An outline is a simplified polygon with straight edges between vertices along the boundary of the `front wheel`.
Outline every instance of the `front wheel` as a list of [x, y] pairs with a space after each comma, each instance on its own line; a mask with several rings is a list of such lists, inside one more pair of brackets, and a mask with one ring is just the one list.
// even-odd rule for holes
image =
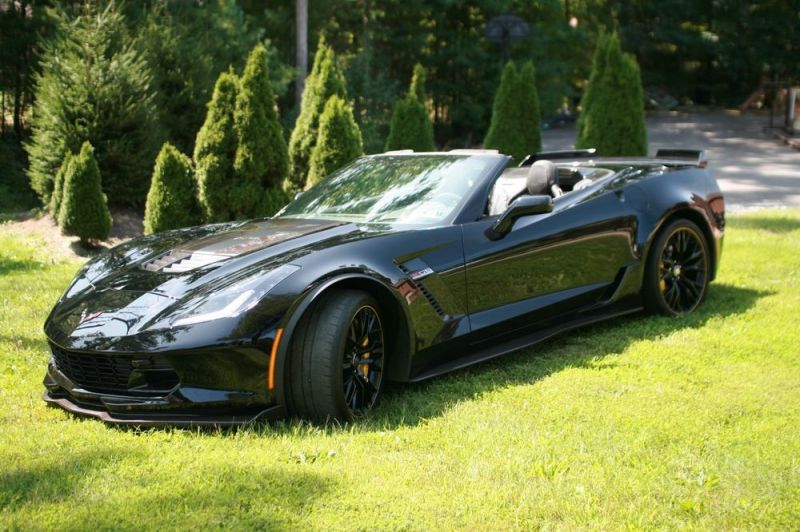
[[384, 380], [384, 332], [378, 303], [369, 293], [355, 290], [339, 290], [323, 296], [300, 321], [291, 341], [287, 380], [287, 405], [291, 414], [321, 422], [333, 420], [348, 421], [364, 416], [377, 404]]
[[649, 310], [667, 315], [681, 315], [695, 310], [706, 296], [709, 281], [710, 261], [709, 244], [699, 227], [689, 220], [679, 219], [671, 223], [660, 232], [653, 243], [647, 262], [643, 293], [645, 303]]

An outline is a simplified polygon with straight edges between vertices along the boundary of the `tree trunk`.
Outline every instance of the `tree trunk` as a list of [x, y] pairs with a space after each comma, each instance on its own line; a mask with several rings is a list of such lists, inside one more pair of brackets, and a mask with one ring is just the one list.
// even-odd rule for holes
[[296, 0], [296, 66], [297, 70], [296, 93], [296, 105], [299, 111], [301, 104], [302, 96], [308, 71], [308, 0]]

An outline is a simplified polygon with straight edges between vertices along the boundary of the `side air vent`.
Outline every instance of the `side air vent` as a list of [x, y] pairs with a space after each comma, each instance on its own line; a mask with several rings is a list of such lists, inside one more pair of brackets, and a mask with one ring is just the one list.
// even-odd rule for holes
[[414, 280], [411, 276], [411, 272], [402, 265], [398, 265], [398, 268], [407, 276], [410, 283], [420, 291], [438, 315], [444, 319], [446, 319], [447, 315], [436, 298], [432, 295], [422, 282], [418, 280]]
[[147, 271], [171, 273], [181, 273], [205, 266], [226, 258], [226, 256], [203, 252], [170, 251], [156, 258], [146, 262], [141, 267]]

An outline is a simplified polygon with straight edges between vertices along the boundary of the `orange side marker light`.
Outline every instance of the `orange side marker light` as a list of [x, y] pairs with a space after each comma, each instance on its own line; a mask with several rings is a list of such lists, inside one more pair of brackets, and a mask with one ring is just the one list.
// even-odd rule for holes
[[272, 344], [269, 363], [268, 380], [268, 390], [274, 390], [275, 386], [275, 371], [279, 346], [284, 329], [280, 328], [276, 330], [275, 337]]

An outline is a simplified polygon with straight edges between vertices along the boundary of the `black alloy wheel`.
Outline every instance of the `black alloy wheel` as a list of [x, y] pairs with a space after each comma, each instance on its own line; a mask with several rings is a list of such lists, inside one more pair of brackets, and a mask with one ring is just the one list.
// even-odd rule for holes
[[286, 388], [287, 407], [292, 415], [321, 422], [335, 421], [348, 421], [365, 416], [378, 402], [384, 381], [385, 339], [379, 304], [370, 294], [357, 290], [337, 290], [323, 296], [301, 319], [291, 339], [286, 370]]
[[661, 232], [654, 242], [648, 262], [644, 291], [645, 301], [649, 309], [667, 315], [681, 315], [695, 310], [705, 298], [708, 289], [710, 265], [709, 245], [701, 230], [693, 222], [683, 219], [679, 219], [672, 223]]
[[384, 345], [382, 325], [377, 311], [372, 305], [365, 305], [357, 310], [350, 323], [349, 334], [345, 345], [342, 376], [345, 403], [354, 417], [361, 417], [376, 404], [383, 377], [383, 355]]

